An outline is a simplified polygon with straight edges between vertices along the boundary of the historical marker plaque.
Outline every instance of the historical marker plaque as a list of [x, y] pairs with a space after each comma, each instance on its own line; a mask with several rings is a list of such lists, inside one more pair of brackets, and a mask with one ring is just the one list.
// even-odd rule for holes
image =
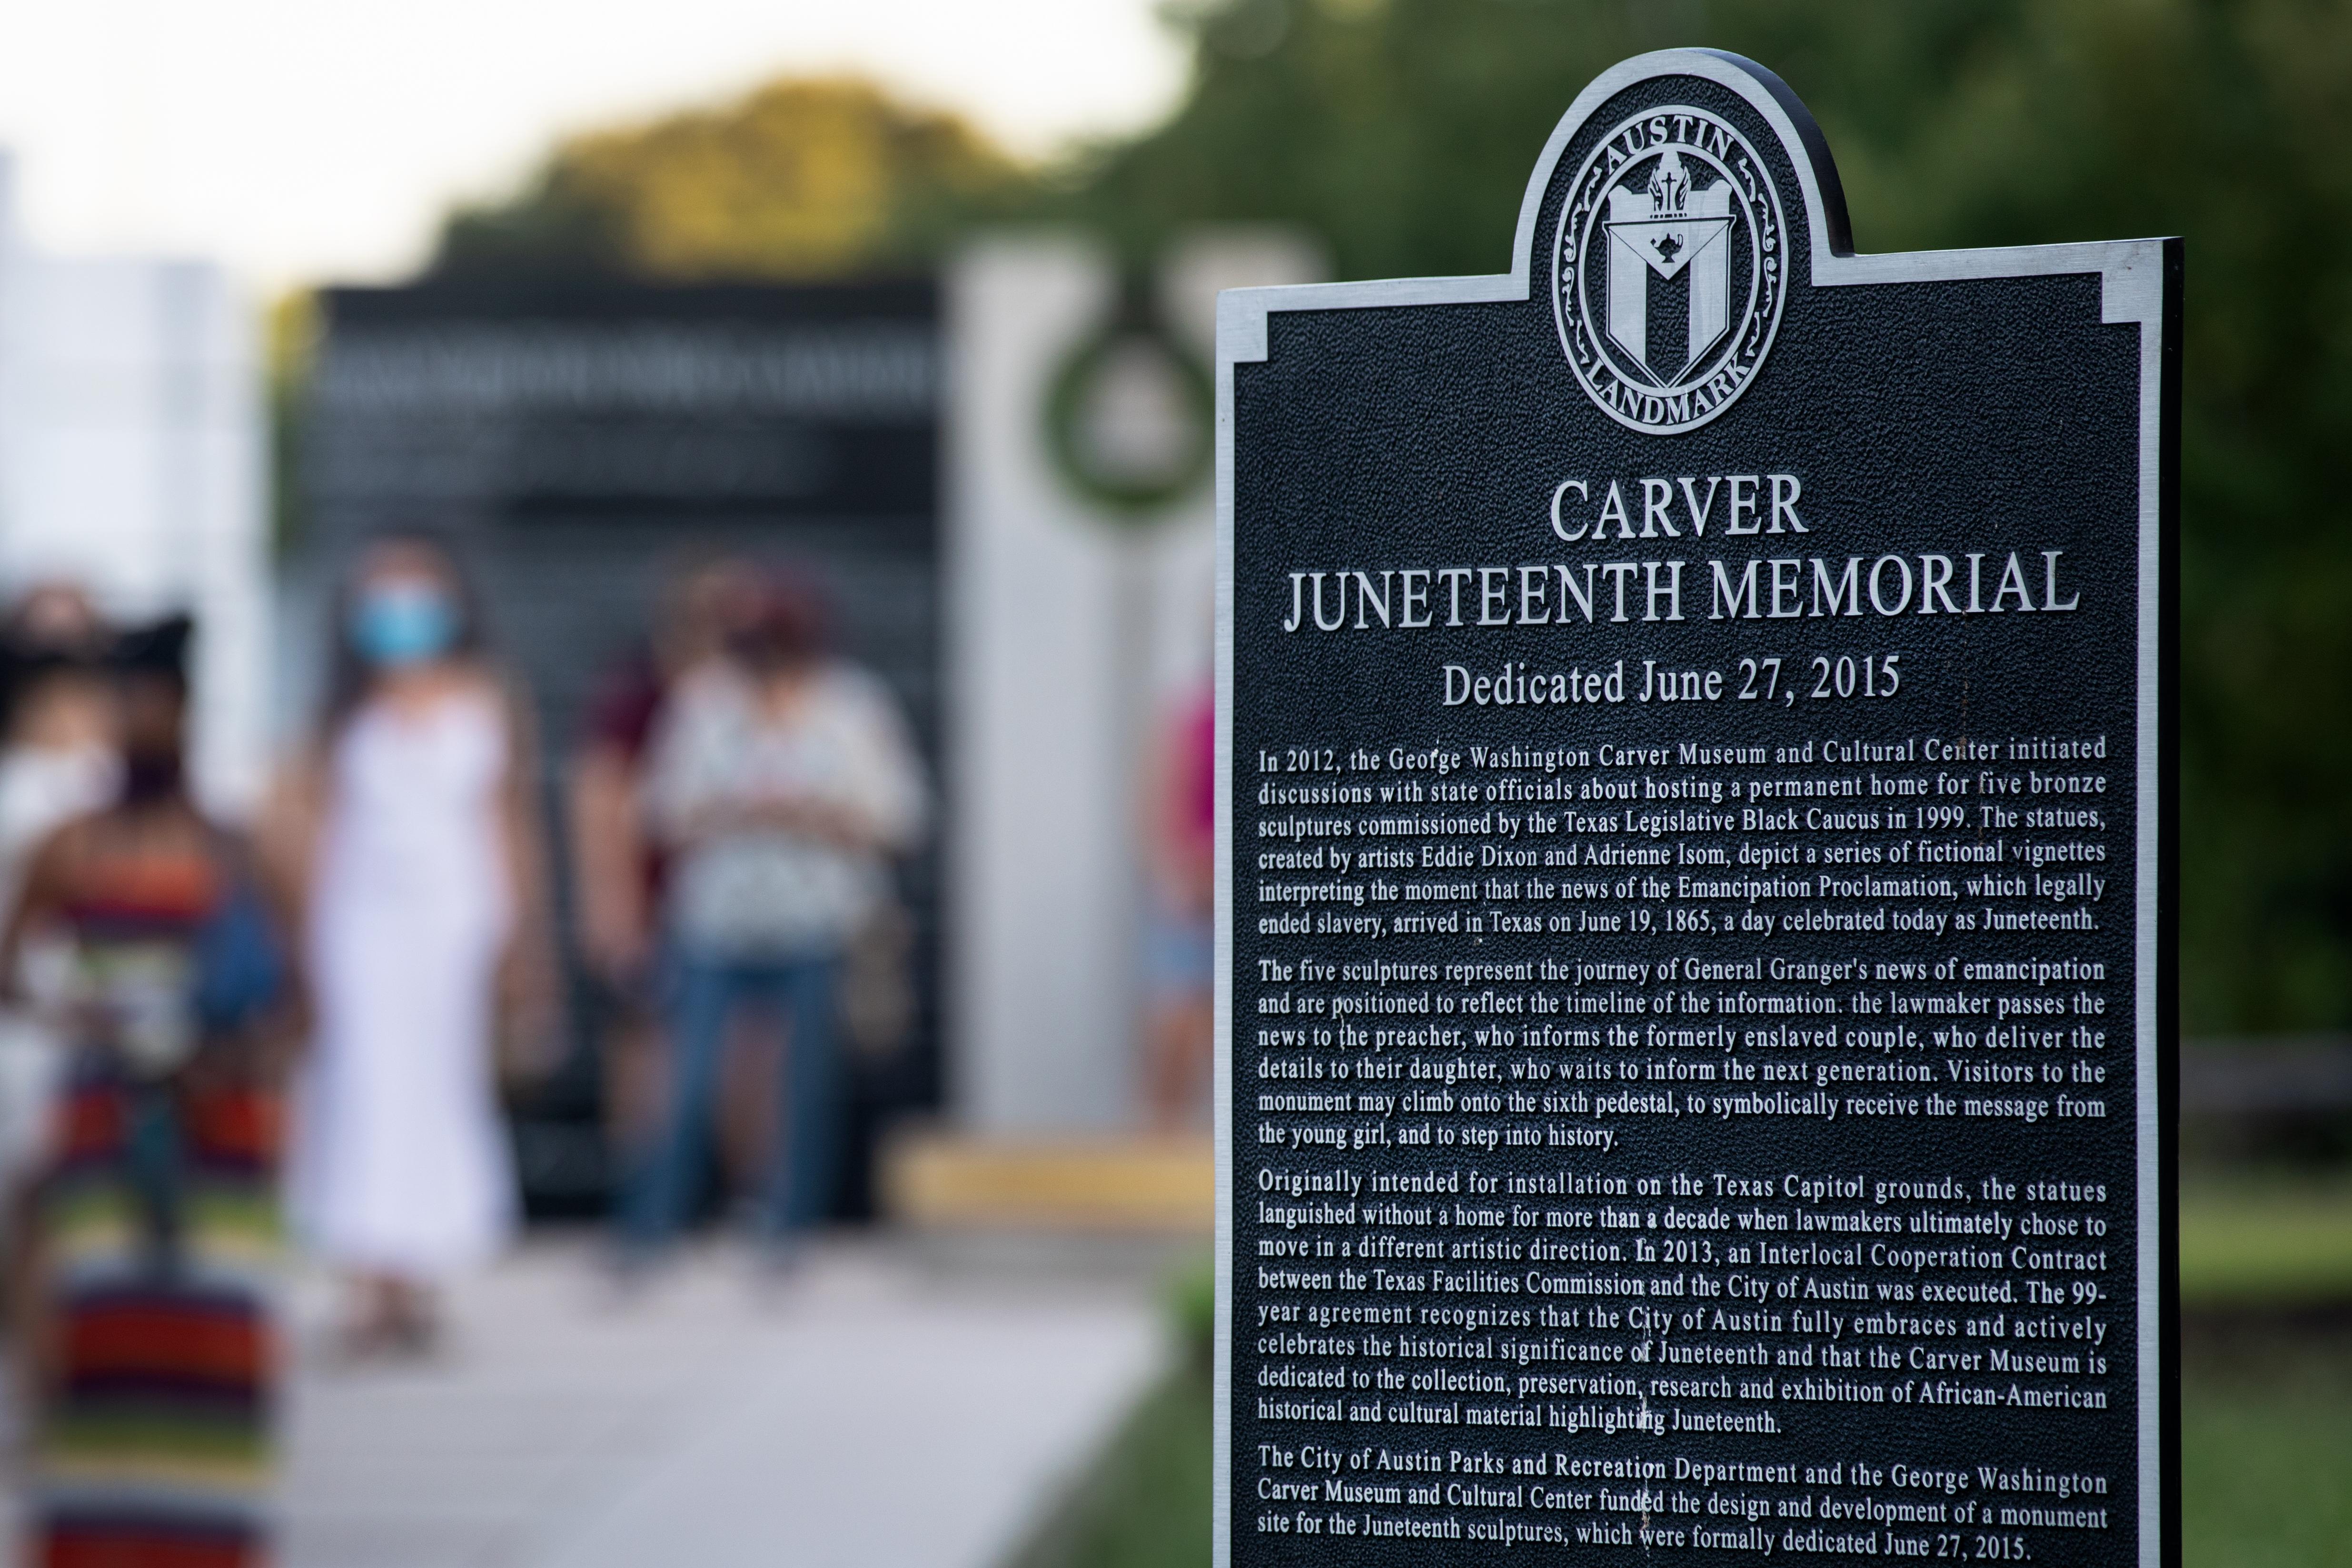
[[1749, 61], [1683, 50], [1627, 61], [1582, 93], [1537, 162], [1507, 276], [1236, 291], [1220, 304], [1220, 1563], [1455, 1563], [1549, 1556], [2155, 1564], [2174, 1557], [2169, 1184], [2173, 907], [2170, 660], [2179, 249], [2170, 240], [1857, 256], [1823, 138], [1786, 86]]

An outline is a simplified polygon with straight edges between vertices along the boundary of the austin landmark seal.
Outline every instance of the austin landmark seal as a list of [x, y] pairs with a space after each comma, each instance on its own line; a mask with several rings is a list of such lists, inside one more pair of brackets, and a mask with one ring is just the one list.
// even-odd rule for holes
[[1598, 143], [1569, 188], [1555, 244], [1552, 290], [1560, 339], [1579, 382], [1606, 413], [1631, 428], [1659, 435], [1692, 430], [1716, 417], [1747, 389], [1769, 351], [1787, 294], [1787, 244], [1779, 195], [1766, 164], [1745, 138], [1722, 118], [1697, 108], [1676, 106], [1648, 110], [1620, 124]]

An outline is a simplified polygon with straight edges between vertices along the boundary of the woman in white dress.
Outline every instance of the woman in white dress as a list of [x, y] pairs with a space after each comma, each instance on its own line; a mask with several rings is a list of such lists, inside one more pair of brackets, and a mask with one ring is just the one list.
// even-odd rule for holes
[[346, 1348], [362, 1354], [425, 1349], [436, 1332], [436, 1286], [498, 1251], [513, 1222], [515, 1182], [497, 1103], [494, 1046], [502, 1025], [518, 1040], [551, 1037], [553, 982], [543, 938], [541, 858], [528, 748], [518, 706], [481, 658], [477, 614], [447, 552], [422, 537], [382, 539], [362, 555], [337, 606], [337, 680], [321, 732], [286, 780], [270, 820], [293, 884], [306, 889], [305, 946], [315, 1033], [296, 1092], [289, 1198], [299, 1235], [352, 1284]]

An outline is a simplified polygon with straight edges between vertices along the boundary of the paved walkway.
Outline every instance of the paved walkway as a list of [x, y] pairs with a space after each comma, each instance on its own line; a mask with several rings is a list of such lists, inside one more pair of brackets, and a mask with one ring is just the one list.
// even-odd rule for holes
[[[634, 1568], [667, 1563], [806, 1568], [992, 1568], [1063, 1474], [1080, 1462], [1159, 1364], [1162, 1351], [1150, 1268], [1075, 1273], [1066, 1266], [947, 1266], [877, 1243], [836, 1246], [782, 1286], [763, 1285], [737, 1253], [713, 1247], [641, 1295], [620, 1301], [596, 1276], [585, 1241], [541, 1241], [466, 1291], [455, 1312], [461, 1332], [436, 1363], [404, 1369], [339, 1368], [305, 1356], [292, 1384], [283, 1568]], [[323, 1307], [312, 1291], [296, 1315], [315, 1324]]]

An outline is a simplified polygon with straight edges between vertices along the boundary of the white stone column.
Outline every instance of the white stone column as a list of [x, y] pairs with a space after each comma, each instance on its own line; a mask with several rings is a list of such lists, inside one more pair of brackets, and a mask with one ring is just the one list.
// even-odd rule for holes
[[[1112, 1134], [1135, 1125], [1144, 834], [1140, 744], [1162, 728], [1171, 701], [1208, 675], [1213, 606], [1213, 511], [1207, 484], [1137, 530], [1076, 493], [1048, 457], [1046, 396], [1070, 353], [1100, 328], [1118, 286], [1109, 256], [1074, 235], [995, 236], [970, 248], [949, 272], [946, 308], [950, 354], [946, 513], [950, 723], [947, 766], [951, 826], [948, 990], [950, 1103], [961, 1132], [985, 1137]], [[1321, 272], [1313, 250], [1278, 230], [1201, 231], [1171, 248], [1157, 273], [1164, 319], [1204, 364], [1210, 362], [1216, 288], [1315, 279]]]

